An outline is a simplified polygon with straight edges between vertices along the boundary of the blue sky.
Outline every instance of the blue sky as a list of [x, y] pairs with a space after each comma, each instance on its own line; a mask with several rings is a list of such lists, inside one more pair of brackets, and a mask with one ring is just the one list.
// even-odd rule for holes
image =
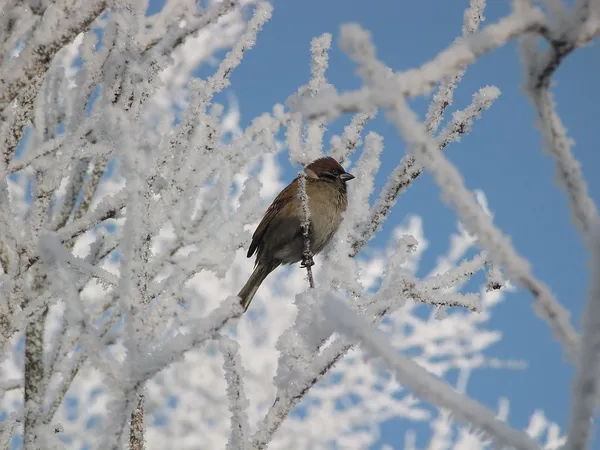
[[[468, 187], [485, 191], [497, 225], [510, 235], [517, 251], [532, 262], [535, 275], [548, 284], [559, 299], [573, 313], [573, 321], [578, 327], [589, 281], [587, 255], [571, 223], [565, 196], [554, 180], [554, 164], [542, 151], [540, 135], [535, 127], [534, 113], [522, 91], [522, 75], [515, 42], [485, 57], [469, 68], [455, 96], [454, 108], [461, 109], [468, 105], [474, 92], [485, 85], [494, 84], [503, 94], [475, 125], [471, 134], [449, 147], [446, 153], [462, 172]], [[419, 66], [450, 44], [460, 33], [466, 0], [449, 2], [426, 0], [407, 2], [346, 0], [342, 3], [322, 0], [276, 1], [273, 17], [259, 36], [258, 43], [231, 77], [233, 89], [240, 103], [243, 127], [258, 114], [270, 111], [273, 104], [282, 102], [310, 77], [309, 52], [310, 39], [324, 32], [331, 32], [334, 38], [327, 78], [341, 91], [359, 86], [354, 66], [337, 47], [340, 24], [356, 21], [371, 32], [380, 58], [395, 71]], [[492, 348], [492, 356], [528, 360], [527, 371], [479, 371], [470, 382], [468, 392], [484, 404], [496, 408], [498, 396], [507, 396], [511, 401], [510, 423], [525, 427], [531, 414], [539, 407], [564, 428], [567, 421], [572, 368], [564, 358], [548, 327], [532, 311], [532, 298], [524, 291], [513, 293], [497, 310], [489, 326], [504, 332], [503, 341]], [[600, 165], [600, 155], [597, 150], [600, 132], [597, 122], [600, 112], [595, 78], [600, 71], [600, 50], [598, 44], [575, 52], [563, 63], [555, 77], [554, 91], [559, 111], [571, 137], [575, 139], [574, 153], [581, 163], [593, 200], [600, 202], [600, 177], [594, 176]], [[455, 229], [456, 215], [440, 201], [439, 190], [429, 175], [423, 175], [399, 201], [374, 245], [385, 242], [391, 229], [411, 213], [421, 215], [430, 245], [423, 262], [424, 270], [430, 269], [437, 256], [447, 248], [449, 234]], [[367, 127], [383, 135], [386, 148], [382, 157], [384, 170], [376, 185], [381, 188], [387, 173], [404, 155], [404, 145], [394, 129], [380, 116]], [[509, 13], [510, 2], [489, 1], [484, 26]], [[383, 428], [386, 436], [400, 446], [402, 442], [396, 425]], [[290, 179], [298, 169], [289, 166], [287, 154], [280, 157]], [[347, 117], [329, 126], [330, 131], [337, 132], [348, 123]], [[423, 117], [429, 100], [423, 99], [413, 103]]]

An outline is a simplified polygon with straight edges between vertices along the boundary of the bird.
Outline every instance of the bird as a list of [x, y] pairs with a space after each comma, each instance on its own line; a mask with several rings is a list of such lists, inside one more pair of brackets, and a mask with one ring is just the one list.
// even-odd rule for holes
[[[253, 272], [238, 294], [242, 307], [246, 311], [260, 286], [269, 274], [279, 266], [293, 264], [303, 261], [303, 265], [314, 265], [310, 256], [320, 253], [329, 243], [341, 224], [343, 214], [347, 208], [348, 202], [346, 182], [356, 178], [351, 174], [346, 172], [337, 160], [328, 155], [314, 160], [304, 168], [304, 174], [300, 174], [278, 194], [266, 211], [254, 233], [247, 255], [249, 259], [256, 251], [256, 258]], [[300, 179], [304, 176], [310, 221], [308, 229], [311, 255], [304, 255], [305, 245], [303, 221], [305, 217], [300, 196]]]

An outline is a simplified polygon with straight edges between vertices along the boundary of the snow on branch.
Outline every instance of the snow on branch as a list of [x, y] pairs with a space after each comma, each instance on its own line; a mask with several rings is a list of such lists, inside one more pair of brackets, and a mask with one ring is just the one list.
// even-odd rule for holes
[[[324, 121], [318, 118], [309, 121], [307, 125], [303, 127], [302, 118], [295, 114], [290, 117], [287, 127], [287, 135], [290, 159], [293, 163], [300, 162], [303, 166], [307, 164], [321, 156], [323, 144], [323, 136], [325, 132]], [[330, 33], [325, 33], [311, 41], [311, 78], [308, 83], [300, 87], [295, 94], [295, 98], [313, 97], [321, 92], [330, 88], [326, 78], [326, 72], [329, 62], [329, 53], [332, 37]]]
[[214, 75], [209, 78], [208, 82], [209, 88], [205, 94], [209, 98], [218, 92], [229, 86], [229, 74], [241, 63], [244, 53], [255, 45], [258, 32], [262, 29], [265, 23], [271, 18], [273, 9], [272, 4], [265, 2], [260, 2], [257, 6], [244, 34], [227, 54]]
[[497, 419], [494, 413], [473, 400], [457, 392], [442, 380], [430, 374], [416, 363], [396, 351], [382, 334], [371, 326], [362, 318], [346, 306], [344, 302], [332, 295], [323, 305], [323, 313], [331, 323], [335, 324], [339, 331], [360, 342], [368, 351], [370, 356], [382, 358], [386, 364], [395, 374], [399, 382], [408, 387], [419, 396], [441, 408], [450, 410], [453, 416], [482, 431], [487, 438], [491, 439], [499, 445], [522, 450], [540, 450], [539, 446], [525, 433], [514, 429]]
[[[417, 163], [412, 156], [402, 160], [392, 173], [372, 210], [370, 220], [364, 221], [363, 229], [353, 243], [351, 256], [354, 256], [368, 242], [394, 205], [398, 196], [408, 188], [414, 179], [422, 173], [423, 167]], [[368, 86], [377, 85], [385, 82], [390, 76], [391, 70], [375, 59], [375, 48], [370, 42], [370, 36], [357, 25], [349, 25], [342, 28], [341, 47], [363, 68], [359, 72]], [[461, 136], [470, 132], [472, 122], [479, 117], [484, 109], [488, 109], [501, 93], [495, 86], [489, 86], [481, 89], [473, 97], [473, 102], [464, 110], [454, 113], [451, 121], [438, 137], [440, 150], [444, 149], [449, 143], [459, 140]], [[438, 96], [434, 97], [433, 105], [428, 114], [429, 119], [425, 126], [430, 132], [439, 125], [445, 108], [451, 101], [452, 93], [456, 85], [455, 83], [450, 85], [442, 84]], [[473, 1], [470, 7], [465, 13], [465, 20], [470, 17], [474, 22], [463, 29], [465, 34], [471, 33], [473, 29], [477, 27], [482, 13], [483, 4], [478, 1]]]
[[[600, 33], [600, 12], [591, 10], [591, 1], [584, 0], [576, 3], [571, 11], [562, 10], [554, 12], [557, 18], [549, 28], [545, 36], [550, 48], [544, 52], [538, 50], [536, 36], [526, 35], [520, 39], [520, 54], [525, 73], [526, 92], [535, 109], [545, 148], [556, 164], [557, 178], [561, 186], [566, 192], [574, 222], [583, 239], [597, 214], [597, 207], [591, 198], [579, 164], [571, 150], [574, 141], [568, 137], [566, 130], [556, 110], [555, 103], [550, 88], [550, 79], [564, 58], [585, 41], [589, 41]], [[589, 33], [588, 24], [592, 24], [592, 32]], [[522, 4], [520, 10], [527, 9]]]
[[467, 108], [453, 113], [452, 118], [448, 125], [443, 129], [437, 137], [440, 150], [443, 149], [452, 142], [458, 141], [464, 135], [468, 134], [471, 130], [471, 126], [475, 119], [479, 119], [483, 111], [489, 109], [492, 105], [500, 96], [500, 90], [494, 86], [487, 86], [480, 89], [472, 96], [472, 102]]
[[[107, 6], [106, 1], [102, 0], [92, 0], [81, 6], [60, 8], [53, 5], [47, 8], [52, 14], [46, 14], [41, 26], [35, 28], [33, 34], [16, 60], [0, 66], [0, 122], [4, 122], [8, 125], [0, 133], [0, 144], [3, 148], [3, 158], [5, 166], [10, 163], [28, 122], [32, 119], [35, 103], [47, 73], [55, 56], [63, 47], [71, 42], [82, 32], [86, 31]], [[10, 39], [5, 45], [13, 44]], [[56, 29], [56, 33], [47, 32]]]
[[597, 207], [589, 195], [587, 185], [582, 175], [580, 165], [570, 150], [573, 141], [566, 137], [566, 131], [556, 111], [551, 93], [546, 89], [540, 89], [539, 91], [531, 92], [530, 95], [535, 105], [547, 148], [556, 163], [556, 170], [559, 182], [567, 194], [575, 225], [582, 234], [587, 233], [597, 213]]
[[[328, 87], [326, 76], [326, 72], [329, 62], [329, 57], [328, 53], [330, 49], [332, 36], [328, 33], [324, 34], [312, 40], [311, 45], [311, 72], [312, 76], [309, 82], [306, 86], [306, 94], [312, 96], [316, 95], [324, 89]], [[311, 161], [319, 157], [321, 153], [323, 145], [323, 136], [325, 131], [325, 127], [322, 120], [314, 120], [309, 122], [306, 128], [306, 137], [305, 150], [303, 156], [303, 161]]]
[[483, 268], [487, 262], [487, 256], [485, 252], [481, 252], [471, 259], [463, 261], [462, 263], [442, 274], [434, 275], [422, 281], [420, 284], [422, 288], [433, 289], [440, 289], [454, 286], [465, 280], [469, 279], [474, 274]]
[[249, 449], [248, 443], [249, 431], [249, 427], [247, 414], [248, 404], [244, 389], [244, 373], [240, 356], [238, 343], [229, 337], [224, 336], [219, 339], [219, 347], [223, 355], [224, 361], [223, 366], [227, 383], [227, 390], [229, 401], [229, 410], [231, 413], [231, 436], [227, 444], [227, 450], [240, 450]]
[[[423, 166], [417, 162], [414, 156], [409, 156], [402, 159], [398, 166], [393, 170], [371, 210], [369, 219], [364, 221], [364, 225], [358, 236], [352, 244], [351, 256], [356, 255], [365, 244], [371, 239], [395, 204], [398, 197], [410, 187], [415, 179], [419, 177], [424, 170]], [[438, 136], [438, 147], [440, 151], [452, 142], [458, 141], [461, 136], [470, 132], [473, 121], [480, 116], [483, 110], [489, 109], [500, 93], [496, 87], [489, 86], [481, 89], [473, 95], [473, 102], [465, 109], [454, 113], [450, 122]]]
[[[417, 243], [412, 236], [404, 236], [398, 240], [398, 247], [394, 255], [389, 258], [388, 265], [382, 278], [380, 289], [372, 295], [363, 297], [359, 304], [365, 313], [377, 316], [382, 316], [394, 310], [394, 302], [398, 302], [398, 297], [438, 308], [444, 308], [458, 306], [474, 312], [480, 311], [479, 294], [463, 294], [441, 291], [442, 286], [448, 290], [453, 288], [455, 284], [471, 275], [468, 270], [476, 270], [477, 261], [465, 269], [457, 268], [446, 274], [435, 277], [430, 277], [420, 281], [401, 267], [410, 254], [416, 249]], [[437, 284], [441, 277], [445, 283]]]
[[0, 425], [0, 448], [6, 449], [10, 448], [10, 446], [14, 431], [18, 424], [18, 417], [13, 413], [3, 421]]
[[[88, 356], [94, 363], [96, 367], [117, 382], [123, 376], [123, 370], [113, 359], [105, 355], [102, 346], [102, 331], [92, 323], [80, 301], [79, 292], [73, 270], [69, 270], [68, 261], [65, 257], [65, 252], [58, 240], [51, 237], [44, 237], [41, 243], [41, 248], [43, 266], [38, 270], [48, 270], [48, 266], [54, 265], [58, 267], [56, 279], [52, 281], [51, 288], [62, 294], [67, 307], [66, 312], [66, 320], [73, 327], [81, 327], [82, 331], [79, 342]], [[61, 289], [61, 285], [67, 285], [66, 289]]]
[[310, 366], [300, 373], [300, 377], [295, 378], [293, 383], [289, 385], [288, 389], [278, 392], [276, 398], [264, 417], [258, 424], [258, 429], [252, 438], [252, 448], [261, 450], [266, 449], [274, 434], [281, 426], [283, 422], [291, 411], [302, 399], [305, 394], [351, 349], [351, 345], [338, 339], [329, 346], [319, 355], [310, 362]]
[[582, 316], [583, 327], [580, 350], [577, 358], [576, 373], [572, 388], [571, 403], [565, 450], [587, 450], [592, 433], [594, 419], [597, 409], [597, 401], [599, 392], [600, 354], [600, 220], [596, 217], [591, 224], [589, 237], [591, 258], [591, 286], [587, 303]]
[[474, 34], [453, 44], [419, 68], [410, 70], [379, 81], [376, 85], [341, 94], [330, 93], [307, 99], [300, 102], [291, 102], [292, 110], [301, 110], [307, 119], [324, 116], [329, 122], [342, 114], [364, 112], [383, 107], [394, 107], [395, 99], [401, 96], [419, 96], [428, 94], [436, 83], [477, 60], [481, 56], [494, 50], [526, 32], [543, 32], [546, 28], [545, 17], [539, 9], [533, 8], [525, 12], [512, 14]]
[[567, 137], [566, 131], [556, 111], [552, 95], [545, 86], [535, 90], [529, 90], [529, 94], [535, 107], [547, 150], [556, 163], [557, 180], [566, 192], [571, 210], [574, 223], [584, 239], [594, 219], [597, 215], [597, 206], [588, 194], [588, 188], [582, 174], [580, 165], [570, 150], [573, 141]]
[[472, 193], [467, 190], [458, 171], [438, 149], [437, 143], [429, 135], [404, 100], [398, 100], [396, 107], [387, 116], [393, 121], [408, 144], [408, 149], [431, 173], [442, 189], [444, 199], [454, 207], [461, 219], [478, 237], [480, 242], [488, 251], [492, 261], [505, 268], [510, 278], [518, 281], [531, 292], [535, 300], [535, 308], [547, 322], [566, 354], [572, 359], [576, 357], [579, 337], [569, 321], [569, 313], [554, 297], [547, 286], [533, 276], [529, 263], [516, 252], [507, 236], [494, 226], [491, 219], [478, 205]]
[[[105, 0], [92, 0], [85, 3], [84, 8], [80, 5], [59, 12], [56, 8], [52, 22], [37, 29], [30, 42], [21, 53], [14, 64], [4, 65], [4, 70], [0, 70], [0, 111], [4, 110], [26, 86], [33, 84], [41, 85], [44, 75], [56, 53], [69, 43], [80, 33], [84, 31], [99, 15], [108, 6]], [[53, 35], [46, 32], [54, 27], [59, 31]], [[58, 28], [56, 24], [65, 19], [66, 23]]]
[[350, 124], [345, 127], [342, 136], [333, 136], [331, 140], [332, 156], [343, 165], [347, 158], [353, 153], [360, 141], [360, 136], [366, 124], [375, 117], [376, 113], [357, 113], [352, 118]]
[[137, 369], [138, 375], [138, 379], [144, 381], [150, 378], [170, 364], [184, 357], [185, 353], [194, 348], [196, 348], [215, 336], [223, 327], [227, 322], [240, 316], [244, 311], [240, 305], [239, 298], [235, 296], [230, 296], [214, 311], [209, 314], [206, 318], [196, 319], [191, 319], [184, 323], [184, 331], [169, 339], [162, 343], [147, 356], [145, 358], [140, 368]]
[[[432, 133], [436, 132], [443, 118], [443, 114], [447, 107], [452, 105], [453, 101], [454, 91], [461, 80], [466, 68], [461, 68], [455, 74], [446, 78], [440, 85], [436, 94], [435, 94], [427, 112], [425, 123], [427, 130]], [[486, 0], [471, 0], [470, 5], [465, 11], [463, 15], [463, 27], [462, 32], [463, 38], [472, 34], [478, 30], [483, 17]]]
[[[148, 40], [141, 38], [140, 46], [143, 53], [148, 53], [154, 51], [165, 56], [170, 54], [185, 41], [186, 38], [190, 36], [209, 25], [233, 10], [238, 4], [237, 0], [225, 0], [212, 5], [209, 9], [198, 14], [194, 14], [191, 18], [188, 16], [186, 25], [181, 27], [181, 21], [184, 17], [181, 10], [175, 9], [180, 14], [168, 14], [173, 11], [165, 7], [157, 17], [146, 18], [150, 23], [148, 27], [152, 29], [153, 32]], [[161, 19], [167, 23], [160, 23]], [[164, 30], [161, 34], [161, 29]]]
[[50, 235], [45, 235], [40, 238], [39, 244], [41, 248], [41, 252], [58, 261], [63, 264], [67, 264], [77, 270], [85, 272], [91, 276], [95, 277], [102, 283], [108, 286], [114, 286], [118, 285], [119, 281], [118, 277], [107, 271], [90, 263], [84, 259], [75, 257], [64, 247], [56, 236]]

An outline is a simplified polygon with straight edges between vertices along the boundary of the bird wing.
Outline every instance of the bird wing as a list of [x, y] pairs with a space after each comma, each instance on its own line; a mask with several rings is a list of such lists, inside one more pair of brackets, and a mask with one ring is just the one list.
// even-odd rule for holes
[[290, 199], [294, 204], [293, 200], [296, 196], [296, 189], [297, 179], [295, 179], [279, 193], [277, 197], [273, 201], [267, 210], [263, 218], [257, 227], [252, 237], [252, 240], [246, 257], [250, 258], [258, 248], [262, 241], [264, 235], [272, 221], [284, 208], [290, 204]]

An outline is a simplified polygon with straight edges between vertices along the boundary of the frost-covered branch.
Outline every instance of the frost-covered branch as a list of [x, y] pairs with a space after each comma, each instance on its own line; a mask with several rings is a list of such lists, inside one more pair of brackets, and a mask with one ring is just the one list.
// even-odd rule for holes
[[546, 148], [556, 163], [557, 178], [567, 195], [571, 209], [574, 223], [584, 238], [597, 214], [597, 207], [589, 195], [587, 184], [583, 177], [579, 163], [571, 152], [572, 141], [567, 137], [565, 129], [556, 111], [552, 95], [547, 87], [543, 86], [529, 91], [530, 96], [535, 107], [542, 130]]
[[227, 322], [240, 316], [244, 312], [239, 303], [239, 299], [235, 296], [231, 296], [225, 301], [214, 311], [205, 318], [195, 320], [193, 318], [183, 325], [190, 331], [184, 333], [180, 333], [163, 343], [148, 356], [144, 362], [143, 366], [138, 369], [140, 380], [144, 381], [150, 378], [170, 364], [182, 358], [190, 350], [198, 347], [210, 339], [214, 338]]
[[[453, 104], [454, 91], [464, 75], [466, 68], [461, 68], [453, 75], [446, 78], [440, 85], [429, 106], [425, 122], [425, 126], [429, 132], [435, 133], [441, 124], [445, 110]], [[462, 34], [463, 38], [472, 34], [478, 30], [483, 17], [486, 0], [471, 0], [470, 5], [465, 11], [463, 15], [463, 25]]]
[[227, 450], [243, 450], [248, 448], [249, 427], [247, 414], [248, 404], [244, 389], [244, 374], [241, 361], [239, 354], [239, 345], [233, 339], [226, 337], [221, 337], [219, 341], [219, 346], [224, 358], [223, 366], [227, 383], [227, 392], [229, 400], [229, 410], [231, 413], [231, 436], [227, 444]]
[[[526, 90], [536, 112], [545, 147], [548, 153], [555, 161], [558, 181], [567, 194], [574, 222], [583, 239], [597, 214], [597, 207], [589, 195], [587, 184], [584, 179], [578, 162], [571, 151], [573, 142], [568, 136], [565, 128], [557, 112], [550, 86], [552, 76], [566, 56], [583, 43], [581, 39], [590, 41], [600, 30], [598, 23], [600, 12], [590, 10], [590, 1], [579, 1], [570, 12], [563, 11], [558, 13], [559, 19], [550, 27], [546, 36], [550, 48], [544, 52], [538, 51], [536, 46], [537, 40], [535, 36], [527, 35], [520, 39], [521, 60], [526, 73]], [[588, 25], [592, 23], [593, 33], [587, 35]], [[521, 9], [529, 7], [521, 5]]]
[[130, 419], [129, 448], [131, 450], [142, 450], [145, 448], [144, 441], [144, 424], [143, 420], [144, 416], [144, 395], [139, 395], [137, 406], [131, 414]]
[[[35, 100], [46, 73], [56, 54], [67, 44], [73, 41], [78, 34], [87, 30], [90, 25], [102, 12], [106, 7], [106, 2], [102, 0], [94, 0], [59, 12], [57, 8], [53, 8], [54, 16], [41, 26], [35, 30], [31, 39], [14, 63], [0, 66], [0, 118], [9, 124], [8, 136], [0, 142], [4, 147], [3, 151], [5, 164], [10, 162], [27, 123], [31, 119]], [[17, 112], [11, 111], [11, 103], [16, 100], [18, 105]], [[59, 30], [48, 40], [48, 30], [55, 29]], [[66, 23], [56, 26], [66, 18]]]
[[331, 368], [342, 358], [345, 356], [352, 346], [340, 340], [336, 340], [320, 355], [317, 356], [311, 363], [310, 369], [299, 378], [294, 380], [294, 384], [290, 385], [288, 389], [278, 394], [275, 399], [264, 418], [259, 423], [258, 431], [253, 435], [252, 442], [252, 448], [259, 449], [266, 449], [274, 434], [280, 427], [290, 412], [302, 399], [313, 386], [328, 373]]
[[469, 398], [460, 394], [444, 382], [430, 374], [416, 363], [396, 352], [380, 332], [374, 330], [364, 320], [351, 310], [340, 300], [332, 297], [324, 303], [323, 312], [330, 321], [337, 326], [341, 332], [359, 340], [362, 345], [366, 347], [373, 356], [381, 357], [398, 378], [401, 383], [409, 387], [418, 395], [441, 408], [451, 410], [454, 416], [477, 428], [499, 445], [522, 450], [540, 450], [538, 444], [523, 432], [514, 429], [496, 418], [495, 414]]
[[43, 400], [46, 388], [43, 383], [44, 379], [43, 352], [43, 341], [45, 329], [45, 321], [47, 310], [43, 310], [41, 317], [36, 317], [34, 321], [27, 326], [25, 334], [25, 356], [24, 377], [25, 381], [24, 392], [25, 413], [24, 430], [24, 444], [25, 448], [35, 448], [38, 446], [36, 429], [40, 422], [41, 410], [43, 407]]
[[[323, 120], [317, 118], [310, 120], [303, 131], [301, 118], [296, 115], [292, 115], [289, 120], [287, 134], [289, 148], [290, 158], [293, 163], [299, 162], [304, 166], [320, 156], [321, 156], [323, 144], [323, 136], [325, 132], [325, 126]], [[332, 36], [328, 33], [313, 39], [311, 43], [311, 72], [312, 76], [308, 83], [300, 87], [295, 95], [295, 98], [313, 97], [321, 92], [330, 88], [325, 75], [329, 62], [329, 52]]]
[[[206, 11], [187, 18], [187, 22], [185, 26], [181, 26], [181, 21], [186, 17], [184, 13], [178, 14], [173, 14], [169, 17], [163, 12], [160, 18], [166, 18], [167, 24], [163, 24], [163, 27], [157, 26], [158, 22], [155, 17], [151, 26], [152, 32], [152, 37], [148, 40], [141, 40], [141, 48], [144, 53], [153, 50], [165, 55], [169, 55], [176, 49], [185, 42], [186, 38], [191, 36], [233, 10], [238, 3], [236, 0], [226, 0], [213, 5]], [[168, 8], [164, 8], [167, 14], [169, 12]], [[162, 27], [165, 32], [160, 32]]]
[[322, 116], [328, 120], [332, 120], [343, 114], [376, 109], [383, 107], [393, 107], [396, 96], [418, 96], [428, 94], [436, 83], [477, 60], [481, 56], [498, 48], [527, 32], [537, 32], [544, 35], [546, 28], [545, 17], [539, 9], [534, 8], [522, 13], [514, 13], [472, 35], [453, 44], [419, 68], [407, 71], [384, 80], [372, 87], [341, 94], [329, 94], [303, 100], [301, 104], [293, 103], [294, 109], [300, 109], [308, 120]]
[[229, 76], [233, 70], [240, 64], [246, 51], [252, 48], [256, 42], [257, 35], [261, 30], [266, 22], [271, 18], [273, 9], [270, 3], [264, 2], [259, 2], [256, 8], [245, 33], [236, 43], [220, 65], [216, 73], [208, 79], [209, 89], [207, 93], [211, 96], [229, 86]]
[[590, 225], [591, 281], [591, 286], [587, 303], [582, 315], [583, 327], [580, 350], [578, 355], [576, 376], [573, 382], [567, 439], [564, 450], [584, 450], [589, 447], [589, 442], [592, 437], [593, 423], [597, 407], [597, 401], [599, 390], [598, 381], [598, 374], [600, 370], [600, 221], [597, 217]]
[[[414, 180], [422, 174], [424, 168], [412, 155], [403, 158], [399, 165], [393, 170], [382, 190], [379, 197], [369, 213], [370, 217], [365, 223], [356, 241], [352, 243], [352, 249], [351, 256], [356, 255], [365, 244], [372, 238], [395, 204], [399, 196], [411, 186]], [[452, 142], [460, 140], [460, 136], [469, 133], [474, 120], [480, 117], [483, 110], [489, 109], [500, 93], [497, 88], [490, 86], [481, 89], [473, 95], [473, 102], [466, 109], [454, 113], [451, 121], [441, 132], [437, 138], [438, 146], [440, 151]]]
[[0, 425], [0, 448], [7, 449], [9, 448], [13, 435], [14, 431], [17, 426], [18, 421], [14, 413], [12, 416], [5, 419]]
[[[76, 36], [87, 29], [90, 25], [106, 7], [106, 2], [102, 0], [95, 0], [70, 8], [63, 12], [56, 11], [56, 15], [52, 18], [54, 23], [46, 24], [38, 29], [28, 44], [19, 56], [15, 64], [5, 65], [3, 70], [0, 70], [0, 88], [0, 110], [4, 110], [17, 96], [25, 86], [30, 85], [33, 79], [40, 84], [54, 56], [67, 44], [73, 41]], [[48, 39], [47, 30], [55, 27], [58, 21], [68, 17], [66, 26], [59, 27], [59, 32]]]
[[344, 128], [344, 132], [342, 136], [333, 136], [331, 140], [332, 156], [343, 165], [347, 158], [353, 153], [360, 141], [360, 136], [367, 122], [375, 117], [376, 113], [358, 113], [353, 116], [351, 123]]
[[505, 268], [511, 279], [517, 280], [533, 294], [535, 301], [535, 308], [553, 329], [555, 336], [562, 346], [567, 356], [572, 359], [576, 357], [579, 337], [569, 321], [569, 313], [556, 300], [547, 286], [532, 275], [529, 263], [515, 251], [509, 239], [493, 225], [490, 218], [481, 209], [472, 195], [464, 186], [462, 179], [454, 166], [438, 151], [437, 144], [429, 135], [405, 102], [401, 100], [389, 116], [407, 141], [410, 150], [430, 171], [444, 192], [445, 198], [459, 213], [462, 221], [478, 236], [481, 243], [488, 250], [491, 260]]
[[544, 53], [535, 50], [535, 37], [527, 36], [521, 39], [521, 55], [527, 78], [526, 83], [527, 91], [536, 111], [547, 150], [556, 162], [558, 178], [568, 197], [575, 223], [584, 236], [597, 213], [596, 206], [589, 196], [586, 184], [582, 176], [579, 165], [571, 151], [572, 141], [567, 137], [565, 129], [555, 108], [553, 97], [549, 90], [551, 77], [565, 57], [576, 48], [589, 42], [600, 32], [600, 11], [592, 9], [589, 1], [576, 2], [570, 14], [563, 10], [563, 16], [554, 27], [550, 29], [547, 38], [550, 48]]
[[74, 269], [85, 272], [90, 276], [96, 277], [100, 282], [107, 285], [116, 286], [119, 284], [119, 278], [107, 271], [90, 263], [84, 259], [74, 257], [60, 242], [55, 236], [48, 235], [40, 237], [40, 245], [44, 251], [52, 253], [52, 257], [61, 262], [68, 265]]
[[463, 261], [461, 264], [445, 272], [446, 273], [431, 276], [421, 282], [421, 287], [429, 289], [435, 289], [448, 288], [456, 285], [463, 281], [468, 279], [473, 275], [484, 267], [487, 262], [487, 256], [485, 252], [481, 252], [471, 259]]
[[[402, 160], [392, 173], [383, 189], [377, 202], [370, 213], [370, 220], [364, 222], [363, 227], [353, 243], [351, 256], [355, 255], [372, 237], [395, 203], [398, 196], [408, 188], [411, 184], [423, 171], [423, 166], [416, 164], [414, 157], [409, 157]], [[360, 73], [368, 86], [375, 87], [389, 79], [391, 71], [375, 58], [375, 48], [370, 42], [369, 34], [357, 26], [346, 26], [342, 31], [341, 45], [346, 51], [362, 68]], [[460, 139], [460, 136], [469, 132], [474, 119], [479, 117], [482, 111], [490, 107], [500, 93], [497, 88], [490, 86], [482, 89], [474, 95], [472, 104], [463, 111], [455, 112], [451, 121], [438, 137], [440, 150], [444, 149], [449, 143]], [[430, 132], [437, 128], [446, 107], [451, 101], [453, 89], [457, 85], [453, 82], [448, 85], [443, 83], [440, 87], [440, 93], [435, 97], [428, 114], [427, 128]], [[463, 34], [467, 35], [472, 33], [478, 26], [484, 4], [478, 1], [473, 1], [470, 8], [465, 12], [465, 19], [470, 18], [475, 21], [466, 25]], [[464, 68], [457, 76], [456, 82], [461, 78]]]
[[301, 226], [303, 235], [303, 249], [302, 266], [306, 268], [309, 285], [313, 289], [315, 286], [312, 271], [312, 267], [314, 264], [313, 259], [313, 255], [310, 244], [311, 223], [310, 218], [310, 213], [308, 197], [306, 190], [306, 180], [304, 172], [301, 172], [298, 177], [298, 184], [299, 188], [298, 193], [301, 203], [302, 222]]
[[71, 240], [82, 235], [99, 224], [110, 219], [116, 219], [122, 211], [126, 204], [126, 192], [122, 190], [111, 196], [105, 196], [95, 209], [87, 214], [65, 225], [62, 229], [58, 230], [57, 234], [63, 242]]

